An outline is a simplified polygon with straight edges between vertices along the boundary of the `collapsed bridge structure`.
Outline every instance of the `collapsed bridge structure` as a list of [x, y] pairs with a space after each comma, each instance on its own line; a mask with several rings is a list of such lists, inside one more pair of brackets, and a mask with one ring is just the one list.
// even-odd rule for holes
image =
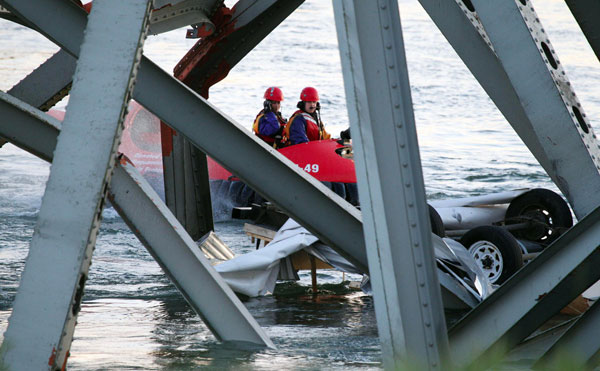
[[[193, 243], [213, 228], [205, 155], [209, 155], [371, 277], [385, 368], [394, 369], [411, 357], [432, 370], [469, 365], [490, 353], [512, 349], [598, 279], [597, 261], [600, 242], [600, 143], [529, 0], [493, 2], [482, 0], [420, 0], [423, 7], [568, 201], [580, 221], [448, 331], [444, 317], [441, 286], [436, 272], [397, 0], [333, 1], [353, 141], [361, 208], [360, 212], [207, 102], [209, 87], [216, 83], [299, 5], [302, 0], [241, 0], [230, 10], [217, 0], [140, 0], [123, 2], [99, 0], [85, 7], [70, 0], [0, 1], [2, 17], [30, 26], [58, 45], [61, 50], [6, 93], [0, 92], [0, 137], [53, 164], [18, 292], [0, 352], [0, 365], [9, 369], [62, 369], [66, 364], [106, 197], [218, 339], [275, 347], [267, 335]], [[134, 99], [162, 120], [166, 206], [126, 158], [118, 157], [117, 148], [128, 101]], [[141, 53], [147, 32], [158, 33], [191, 24], [188, 36], [201, 38], [175, 69], [175, 78], [158, 67]], [[594, 305], [563, 333], [538, 361], [541, 365], [562, 348], [577, 347], [585, 361], [597, 362], [600, 343], [596, 336], [599, 306]], [[566, 0], [596, 54], [600, 57], [599, 28], [600, 7], [593, 1]], [[63, 124], [44, 113], [69, 92], [70, 98]], [[278, 184], [256, 174], [274, 173]], [[227, 138], [231, 146], [219, 146], [219, 138]]]

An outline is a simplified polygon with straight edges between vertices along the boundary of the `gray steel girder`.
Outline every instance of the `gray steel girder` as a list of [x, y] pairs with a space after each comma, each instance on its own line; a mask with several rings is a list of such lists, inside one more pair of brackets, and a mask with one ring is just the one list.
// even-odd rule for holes
[[565, 1], [587, 39], [598, 59], [600, 60], [600, 3], [596, 0], [565, 0]]
[[406, 63], [400, 18], [397, 1], [335, 0], [334, 8], [351, 128], [363, 222], [380, 339], [385, 369], [398, 369], [413, 361], [428, 369], [440, 369], [448, 350], [448, 341], [439, 283], [437, 278], [430, 226]]
[[[214, 230], [212, 207], [210, 192], [208, 168], [206, 160], [206, 155], [193, 146], [184, 137], [173, 132], [172, 139], [171, 153], [163, 153], [164, 184], [166, 204], [182, 224], [193, 239], [197, 240], [210, 231]], [[162, 141], [169, 140], [163, 136]]]
[[[475, 7], [474, 12], [460, 0], [418, 0], [489, 96], [570, 203], [576, 215], [579, 219], [600, 205], [600, 175], [598, 171], [598, 143], [560, 64], [549, 70], [540, 57], [544, 50], [535, 46], [530, 36], [527, 43], [528, 34], [501, 23], [498, 31], [493, 33], [494, 39], [504, 40], [521, 35], [523, 42], [513, 41], [511, 45], [530, 45], [522, 49], [531, 53], [538, 52], [535, 58], [520, 56], [516, 67], [508, 64], [505, 57], [498, 58], [494, 52], [496, 45], [492, 46], [488, 38], [490, 31], [484, 21], [485, 31], [478, 20], [478, 3], [474, 1]], [[524, 67], [520, 63], [526, 61], [530, 64], [539, 63], [528, 67], [529, 74], [521, 81], [513, 75]], [[589, 133], [583, 132], [574, 112], [565, 106], [565, 101], [576, 108]], [[541, 27], [534, 16], [528, 16], [528, 25], [534, 30], [541, 33]], [[493, 6], [512, 3], [512, 1], [481, 2]], [[556, 57], [545, 37], [544, 41], [556, 61]], [[524, 10], [533, 13], [528, 5]], [[503, 56], [504, 50], [496, 50]], [[537, 102], [544, 102], [540, 108]], [[525, 83], [532, 84], [529, 89]]]
[[[217, 338], [226, 341], [244, 341], [273, 348], [272, 343], [242, 303], [200, 252], [197, 245], [184, 232], [183, 228], [143, 178], [135, 174], [138, 172], [117, 162], [108, 190], [111, 202], [120, 215], [124, 219], [175, 285]], [[0, 134], [10, 139], [11, 143], [37, 156], [46, 161], [51, 162], [60, 128], [60, 122], [36, 109], [0, 91]]]
[[598, 365], [600, 358], [600, 338], [598, 334], [600, 331], [600, 301], [596, 300], [592, 306], [585, 312], [581, 316], [552, 346], [534, 365], [533, 369], [546, 369], [566, 354], [572, 355], [575, 361], [581, 362], [582, 369], [586, 362], [590, 369]]
[[42, 201], [28, 255], [1, 350], [3, 365], [15, 369], [64, 368], [66, 364], [99, 226], [106, 190], [112, 174], [126, 110], [135, 79], [142, 46], [146, 36], [148, 18], [152, 0], [138, 0], [119, 4], [107, 1], [96, 4], [87, 24], [74, 77], [75, 82], [61, 133], [57, 142], [50, 174]]
[[[75, 70], [76, 60], [70, 55], [62, 50], [55, 54], [36, 69], [24, 79], [10, 89], [8, 93], [20, 99], [27, 97], [30, 99], [24, 99], [29, 102], [34, 106], [44, 111], [48, 110], [64, 97], [67, 95], [72, 83], [72, 77]], [[0, 138], [0, 148], [6, 141], [2, 138]]]
[[482, 360], [488, 352], [502, 352], [512, 348], [564, 307], [600, 278], [600, 272], [597, 268], [600, 263], [600, 208], [597, 208], [545, 249], [540, 255], [515, 274], [495, 292], [449, 330], [449, 336], [452, 360], [460, 366], [466, 365], [478, 358]]
[[[191, 143], [212, 157], [266, 198], [272, 201], [301, 224], [363, 271], [367, 271], [367, 259], [363, 236], [360, 212], [282, 155], [248, 132], [217, 109], [162, 70], [143, 55], [133, 97], [162, 120], [189, 139]], [[86, 21], [85, 12], [68, 1], [54, 0], [39, 1], [34, 5], [16, 0], [2, 0], [10, 10], [32, 23], [45, 35], [74, 56], [79, 56], [79, 47]], [[269, 174], [278, 181], [274, 183], [270, 177], [263, 176]], [[47, 14], [54, 14], [55, 18], [51, 21]], [[202, 122], [200, 131], [197, 121]], [[63, 19], [60, 23], [55, 19]]]
[[76, 66], [77, 60], [65, 51], [61, 49], [22, 80], [7, 92], [17, 98], [26, 101], [33, 106], [43, 111], [47, 111], [59, 101], [67, 95], [71, 86]]

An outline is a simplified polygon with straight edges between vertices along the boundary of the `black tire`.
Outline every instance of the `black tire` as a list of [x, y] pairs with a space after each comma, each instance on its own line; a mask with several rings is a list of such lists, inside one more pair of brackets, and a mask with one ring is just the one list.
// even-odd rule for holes
[[573, 225], [573, 219], [568, 205], [561, 196], [550, 190], [540, 188], [538, 189], [533, 189], [519, 196], [512, 200], [507, 210], [505, 217], [506, 225], [530, 221], [535, 223], [532, 227], [521, 230], [516, 230], [512, 232], [517, 238], [547, 244], [555, 240], [560, 234]]
[[499, 227], [491, 226], [480, 226], [470, 230], [461, 238], [460, 242], [469, 252], [473, 256], [480, 267], [488, 277], [491, 283], [497, 284], [501, 284], [505, 281], [523, 266], [523, 261], [521, 249], [516, 239], [507, 231]]
[[445, 228], [442, 220], [441, 217], [437, 211], [432, 206], [428, 204], [429, 213], [432, 232], [433, 233], [440, 237], [445, 237]]

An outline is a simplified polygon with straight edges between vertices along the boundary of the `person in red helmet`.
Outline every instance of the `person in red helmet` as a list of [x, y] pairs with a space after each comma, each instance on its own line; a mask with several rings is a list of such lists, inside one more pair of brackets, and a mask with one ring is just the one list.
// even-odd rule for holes
[[268, 87], [264, 94], [264, 107], [256, 117], [253, 126], [253, 132], [267, 143], [275, 148], [281, 148], [286, 140], [282, 140], [281, 134], [286, 124], [286, 120], [282, 116], [280, 111], [281, 101], [283, 101], [283, 94], [280, 88], [276, 87]]
[[320, 108], [318, 92], [314, 87], [306, 87], [301, 91], [300, 100], [297, 105], [299, 109], [290, 118], [284, 130], [284, 137], [287, 137], [291, 145], [303, 143], [316, 140], [329, 139], [330, 135], [325, 131], [324, 126], [320, 118]]

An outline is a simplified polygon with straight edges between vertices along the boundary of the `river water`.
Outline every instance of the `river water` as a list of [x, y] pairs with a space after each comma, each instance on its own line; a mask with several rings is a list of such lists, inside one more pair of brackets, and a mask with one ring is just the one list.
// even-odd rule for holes
[[[382, 366], [372, 299], [362, 294], [309, 296], [295, 295], [271, 296], [248, 300], [245, 304], [276, 344], [277, 350], [251, 352], [218, 343], [164, 275], [157, 265], [113, 210], [105, 210], [68, 365], [74, 370], [133, 369], [143, 370], [212, 368], [217, 369], [377, 369]], [[400, 7], [427, 194], [430, 199], [475, 195], [524, 187], [555, 187], [415, 0], [400, 0]], [[287, 117], [293, 112], [300, 90], [305, 86], [316, 86], [321, 96], [323, 121], [334, 135], [347, 127], [347, 113], [332, 9], [330, 1], [308, 0], [257, 47], [225, 79], [210, 89], [210, 102], [249, 129], [256, 113], [262, 105], [262, 94], [267, 86], [276, 85], [282, 88], [286, 97], [281, 109]], [[49, 169], [47, 164], [11, 145], [0, 148], [0, 334], [5, 329], [26, 257]], [[600, 112], [600, 74], [596, 60], [562, 0], [535, 0], [534, 5], [594, 127]], [[57, 50], [55, 46], [34, 32], [6, 21], [0, 21], [0, 89], [6, 91]], [[168, 72], [195, 42], [184, 38], [185, 30], [180, 30], [147, 39], [144, 53]], [[237, 254], [253, 250], [253, 243], [241, 232], [242, 222], [227, 220], [216, 223], [216, 232]], [[318, 282], [336, 283], [343, 279], [339, 273], [322, 271]], [[304, 273], [300, 284], [308, 285], [310, 278]]]

